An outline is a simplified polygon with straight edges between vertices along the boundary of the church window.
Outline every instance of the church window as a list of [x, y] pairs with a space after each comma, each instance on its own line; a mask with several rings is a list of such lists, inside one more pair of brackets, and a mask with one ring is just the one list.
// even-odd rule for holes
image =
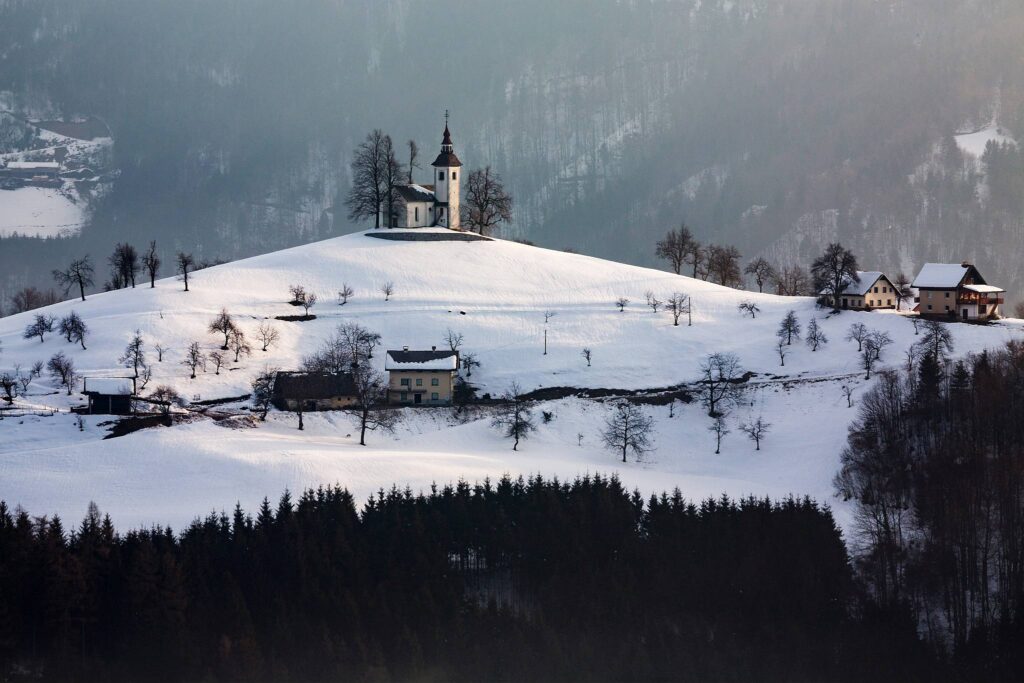
[[445, 177], [444, 171], [439, 171], [438, 178], [438, 179], [442, 181], [446, 178]]
[[415, 221], [419, 222], [419, 207], [414, 207]]
[[451, 180], [453, 180], [453, 181], [457, 179], [457, 172], [453, 171], [451, 176]]

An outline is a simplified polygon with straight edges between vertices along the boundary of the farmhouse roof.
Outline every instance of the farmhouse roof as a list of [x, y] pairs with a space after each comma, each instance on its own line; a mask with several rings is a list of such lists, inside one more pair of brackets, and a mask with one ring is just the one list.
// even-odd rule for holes
[[386, 352], [385, 370], [392, 371], [457, 370], [458, 365], [458, 353], [450, 350], [433, 350], [427, 351], [402, 349], [404, 350], [390, 350]]
[[347, 373], [309, 372], [278, 372], [276, 378], [274, 386], [274, 394], [276, 398], [295, 399], [326, 399], [341, 396], [353, 396], [356, 392], [352, 376]]
[[914, 288], [947, 288], [952, 289], [957, 288], [974, 266], [966, 263], [960, 264], [926, 263], [922, 268], [912, 284]]
[[857, 271], [859, 282], [849, 281], [841, 293], [849, 295], [860, 296], [866, 295], [874, 284], [881, 278], [885, 277], [884, 273], [877, 271]]
[[133, 394], [135, 390], [133, 378], [127, 377], [86, 377], [83, 381], [83, 393], [88, 394], [123, 396], [129, 396]]

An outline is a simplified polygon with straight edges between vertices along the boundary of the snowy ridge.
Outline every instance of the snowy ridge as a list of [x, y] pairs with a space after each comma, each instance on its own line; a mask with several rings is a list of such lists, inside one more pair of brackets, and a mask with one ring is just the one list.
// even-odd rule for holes
[[[853, 321], [888, 332], [894, 340], [882, 363], [897, 366], [916, 337], [907, 318], [890, 312], [827, 314], [810, 300], [739, 291], [668, 273], [498, 240], [477, 242], [414, 242], [371, 239], [363, 232], [203, 270], [190, 275], [190, 293], [174, 278], [55, 305], [45, 312], [59, 317], [75, 310], [91, 329], [84, 350], [53, 333], [43, 342], [21, 339], [33, 312], [0, 319], [0, 368], [28, 367], [61, 351], [86, 375], [98, 377], [125, 376], [118, 359], [136, 329], [142, 333], [154, 374], [147, 391], [166, 383], [188, 399], [218, 399], [248, 394], [250, 379], [267, 365], [291, 371], [341, 323], [355, 321], [382, 335], [382, 347], [373, 359], [383, 371], [387, 349], [443, 347], [448, 328], [465, 336], [463, 349], [482, 363], [471, 376], [481, 393], [500, 394], [515, 380], [526, 390], [559, 386], [632, 390], [694, 382], [701, 360], [712, 352], [736, 352], [744, 368], [757, 373], [745, 402], [730, 417], [731, 434], [716, 457], [706, 414], [697, 404], [645, 407], [656, 420], [655, 449], [640, 462], [623, 463], [599, 446], [598, 432], [609, 406], [592, 400], [566, 399], [537, 406], [555, 415], [514, 453], [481, 413], [463, 424], [444, 410], [411, 410], [397, 435], [372, 434], [369, 447], [360, 447], [345, 413], [306, 415], [306, 431], [297, 432], [293, 415], [273, 412], [267, 423], [244, 429], [206, 420], [105, 441], [107, 417], [86, 417], [81, 432], [69, 414], [0, 420], [0, 497], [38, 514], [57, 512], [74, 520], [93, 499], [120, 524], [183, 523], [211, 508], [231, 507], [237, 499], [247, 508], [284, 490], [340, 482], [361, 498], [392, 483], [420, 488], [438, 482], [535, 472], [570, 477], [591, 471], [614, 472], [646, 493], [679, 486], [686, 496], [808, 494], [833, 503], [831, 483], [848, 423], [854, 416], [839, 388], [845, 382], [864, 390], [855, 344], [843, 340]], [[181, 363], [188, 345], [197, 340], [210, 352], [224, 340], [206, 331], [210, 320], [225, 307], [255, 346], [252, 356], [191, 379]], [[777, 323], [791, 309], [805, 326], [815, 316], [831, 342], [817, 352], [796, 341], [781, 369], [775, 347]], [[958, 353], [997, 347], [1021, 334], [1020, 320], [988, 326], [952, 325]], [[66, 410], [69, 401], [46, 376], [15, 405], [25, 411]], [[693, 296], [693, 325], [643, 305], [648, 290], [663, 301], [676, 291]], [[297, 314], [288, 301], [292, 283], [320, 296], [310, 322], [283, 322], [272, 318]], [[757, 454], [736, 427], [762, 414], [774, 427]], [[276, 325], [281, 339], [264, 354], [254, 337], [261, 321]], [[761, 309], [754, 320], [736, 310], [739, 302], [752, 301]], [[345, 283], [356, 291], [346, 306], [338, 305], [335, 294]], [[547, 323], [548, 354], [542, 355], [546, 312], [554, 313]], [[395, 286], [388, 302], [379, 289], [389, 281]], [[631, 300], [624, 313], [614, 306], [620, 296]], [[165, 346], [163, 362], [156, 362], [155, 343]], [[584, 347], [592, 349], [592, 367], [580, 355]]]

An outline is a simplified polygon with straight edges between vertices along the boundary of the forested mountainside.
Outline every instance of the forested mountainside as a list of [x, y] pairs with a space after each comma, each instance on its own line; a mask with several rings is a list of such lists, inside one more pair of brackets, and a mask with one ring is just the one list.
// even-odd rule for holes
[[652, 265], [654, 240], [685, 218], [702, 240], [735, 243], [747, 257], [762, 252], [778, 261], [807, 260], [825, 241], [837, 238], [852, 246], [866, 266], [895, 270], [937, 259], [977, 261], [989, 280], [1020, 291], [1024, 281], [1024, 155], [1011, 141], [980, 159], [965, 155], [956, 135], [987, 129], [999, 140], [1024, 139], [1024, 6], [1015, 0], [836, 0], [520, 1], [396, 0], [359, 1], [192, 0], [0, 0], [0, 91], [19, 116], [38, 118], [98, 117], [111, 128], [117, 181], [90, 205], [90, 220], [78, 236], [60, 240], [0, 239], [0, 296], [26, 284], [47, 285], [50, 269], [86, 252], [100, 260], [122, 240], [193, 250], [200, 259], [235, 258], [352, 231], [343, 204], [351, 151], [369, 130], [380, 127], [402, 142], [415, 138], [427, 165], [439, 141], [445, 108], [450, 110], [457, 153], [470, 168], [490, 163], [505, 179], [517, 202], [511, 234], [551, 246]]

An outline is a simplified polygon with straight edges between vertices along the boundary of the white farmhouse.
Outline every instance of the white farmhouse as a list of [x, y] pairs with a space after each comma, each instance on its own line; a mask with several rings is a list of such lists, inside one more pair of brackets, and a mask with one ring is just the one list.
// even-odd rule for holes
[[460, 228], [459, 214], [460, 208], [459, 196], [461, 167], [462, 163], [455, 154], [449, 130], [446, 122], [440, 153], [432, 164], [433, 183], [429, 184], [407, 184], [396, 186], [400, 201], [396, 202], [389, 220], [384, 222], [387, 226], [400, 228], [435, 227]]

